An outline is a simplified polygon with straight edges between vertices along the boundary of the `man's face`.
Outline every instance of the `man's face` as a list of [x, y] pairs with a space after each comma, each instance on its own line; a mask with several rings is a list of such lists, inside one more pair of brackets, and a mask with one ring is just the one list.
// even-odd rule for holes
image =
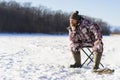
[[77, 24], [77, 20], [73, 19], [70, 19], [70, 26], [74, 26], [74, 28]]

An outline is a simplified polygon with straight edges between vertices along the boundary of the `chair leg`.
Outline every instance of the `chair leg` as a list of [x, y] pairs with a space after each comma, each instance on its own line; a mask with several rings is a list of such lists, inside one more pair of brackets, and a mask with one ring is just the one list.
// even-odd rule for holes
[[[93, 60], [93, 57], [91, 57], [93, 54], [93, 52], [88, 48], [87, 47], [88, 51], [92, 54], [88, 55], [83, 48], [80, 49], [89, 57], [84, 61], [85, 62], [81, 65], [83, 66], [88, 60], [89, 59], [90, 59], [89, 63], [87, 64], [88, 66], [91, 62], [95, 62]], [[102, 63], [99, 64], [103, 67], [104, 67]]]
[[[93, 52], [88, 48], [87, 48], [90, 53], [91, 53], [90, 56], [90, 58], [92, 54], [93, 55]], [[87, 65], [87, 66], [92, 62], [91, 59]], [[93, 61], [93, 56], [92, 58]]]
[[90, 59], [93, 63], [93, 59], [90, 57], [92, 54], [92, 53], [89, 55], [86, 53], [84, 49], [81, 50], [87, 55], [88, 59]]
[[[82, 66], [87, 62], [89, 58], [92, 54], [92, 52], [87, 59], [83, 62]], [[91, 61], [90, 59], [90, 62], [87, 64], [88, 66]]]

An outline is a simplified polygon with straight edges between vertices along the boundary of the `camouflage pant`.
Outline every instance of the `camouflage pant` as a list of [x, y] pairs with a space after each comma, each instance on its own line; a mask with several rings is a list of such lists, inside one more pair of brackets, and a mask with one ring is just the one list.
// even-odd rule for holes
[[84, 47], [88, 47], [88, 46], [92, 47], [94, 53], [95, 52], [102, 53], [103, 51], [103, 42], [101, 41], [99, 42], [94, 44], [88, 43], [81, 43], [83, 44], [75, 43], [71, 43], [70, 48], [71, 46], [71, 50], [73, 53], [79, 51], [80, 48]]

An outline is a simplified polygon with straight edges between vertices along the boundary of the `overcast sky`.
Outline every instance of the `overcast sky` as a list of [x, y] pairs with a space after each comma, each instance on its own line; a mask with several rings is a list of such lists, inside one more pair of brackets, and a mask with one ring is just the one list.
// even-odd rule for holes
[[[111, 25], [116, 26], [120, 26], [120, 0], [13, 0], [21, 3], [27, 2], [31, 2], [32, 4], [32, 6], [36, 6], [36, 7], [40, 5], [46, 6], [46, 7], [51, 9], [54, 10], [61, 10], [65, 12], [72, 12], [78, 10], [80, 14], [90, 16], [95, 18], [99, 18], [108, 23]], [[7, 1], [11, 1], [9, 0], [4, 0]]]

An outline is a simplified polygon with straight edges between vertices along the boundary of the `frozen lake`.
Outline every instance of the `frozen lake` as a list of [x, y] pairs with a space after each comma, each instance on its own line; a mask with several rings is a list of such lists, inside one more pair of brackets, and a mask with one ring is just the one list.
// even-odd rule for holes
[[[67, 35], [55, 35], [33, 34], [29, 35], [31, 34], [0, 34], [0, 80], [94, 80], [120, 80], [120, 55], [120, 46], [119, 48], [120, 42], [120, 36], [116, 35], [117, 36], [104, 36], [103, 39], [104, 47], [104, 51], [101, 62], [102, 62], [104, 66], [108, 68], [115, 69], [115, 73], [110, 75], [106, 74], [102, 75], [98, 75], [94, 73], [92, 73], [92, 63], [88, 66], [84, 65], [83, 68], [73, 69], [68, 68], [69, 65], [73, 63], [74, 63], [72, 56], [71, 52], [70, 54], [69, 44], [69, 40]], [[81, 55], [83, 56], [83, 60], [84, 62], [85, 55]]]

